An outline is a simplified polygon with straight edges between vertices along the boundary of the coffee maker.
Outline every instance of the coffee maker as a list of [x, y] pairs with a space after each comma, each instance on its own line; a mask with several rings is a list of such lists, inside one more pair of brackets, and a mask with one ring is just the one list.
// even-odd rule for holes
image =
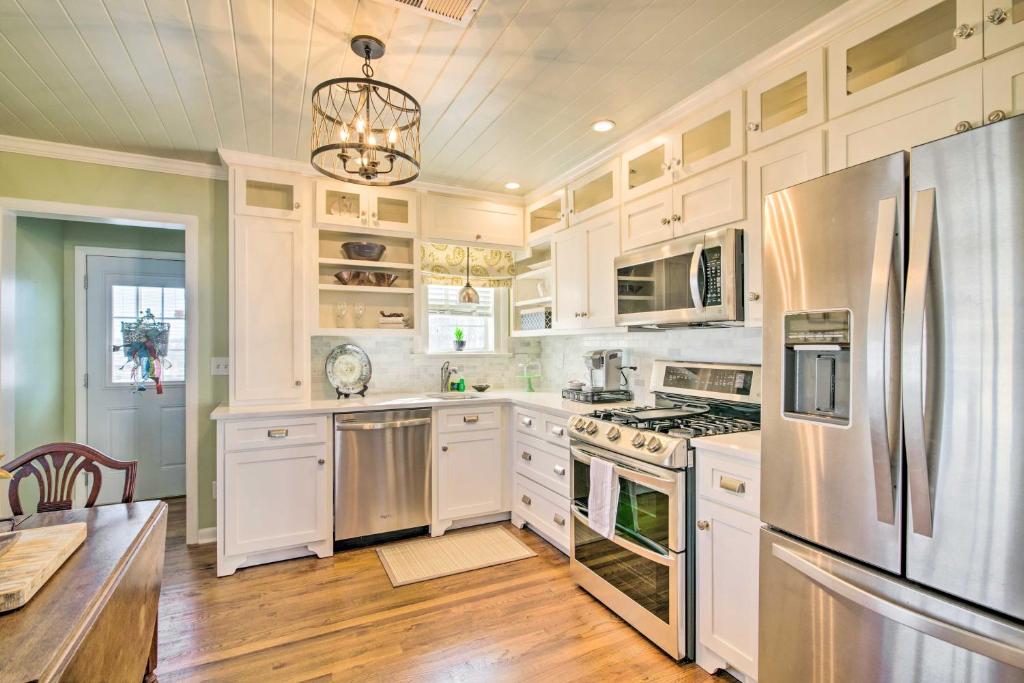
[[624, 387], [622, 356], [622, 349], [613, 349], [609, 350], [597, 350], [586, 353], [583, 357], [588, 374], [588, 383], [584, 386], [570, 384], [570, 388], [564, 389], [562, 393], [563, 398], [579, 402], [594, 403], [631, 401], [633, 397], [632, 392]]

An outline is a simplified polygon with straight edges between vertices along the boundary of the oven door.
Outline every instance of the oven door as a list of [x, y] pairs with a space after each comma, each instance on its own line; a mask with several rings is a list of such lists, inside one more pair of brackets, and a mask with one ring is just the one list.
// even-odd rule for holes
[[737, 322], [743, 320], [742, 285], [742, 232], [733, 228], [725, 228], [678, 239], [616, 258], [616, 326], [671, 326]]

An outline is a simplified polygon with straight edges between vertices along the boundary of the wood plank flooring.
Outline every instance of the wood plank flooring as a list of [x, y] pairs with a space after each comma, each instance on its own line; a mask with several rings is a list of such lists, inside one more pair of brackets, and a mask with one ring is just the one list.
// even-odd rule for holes
[[274, 681], [443, 681], [447, 682], [492, 681], [678, 681], [686, 683], [716, 682], [732, 678], [710, 676], [693, 664], [678, 665], [571, 581], [566, 557], [531, 533], [504, 525], [539, 554], [534, 558], [393, 589], [373, 549], [350, 550], [328, 559], [301, 559], [240, 570], [233, 576], [216, 579], [214, 544], [189, 548], [184, 542], [184, 499], [169, 500], [170, 509], [164, 582], [160, 605], [159, 680]]

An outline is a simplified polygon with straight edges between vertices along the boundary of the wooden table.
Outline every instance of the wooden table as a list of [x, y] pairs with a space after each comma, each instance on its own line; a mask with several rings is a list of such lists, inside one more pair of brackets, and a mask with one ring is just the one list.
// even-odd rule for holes
[[81, 521], [88, 525], [87, 539], [24, 607], [0, 616], [0, 679], [3, 683], [29, 681], [141, 681], [152, 676], [156, 660], [157, 615], [163, 570], [168, 506], [161, 501], [145, 501], [61, 512], [37, 513], [22, 521], [18, 530]]

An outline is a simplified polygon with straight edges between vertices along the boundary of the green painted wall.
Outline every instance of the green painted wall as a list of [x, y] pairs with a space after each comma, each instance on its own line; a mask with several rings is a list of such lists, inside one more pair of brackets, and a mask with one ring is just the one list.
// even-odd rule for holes
[[227, 377], [209, 375], [210, 357], [228, 355], [227, 265], [228, 261], [227, 217], [227, 182], [9, 153], [0, 153], [0, 196], [195, 215], [199, 224], [198, 272], [199, 306], [198, 314], [199, 334], [199, 414], [198, 503], [200, 528], [214, 526], [216, 517], [210, 482], [214, 479], [216, 449], [215, 426], [208, 416], [216, 405], [227, 400]]

